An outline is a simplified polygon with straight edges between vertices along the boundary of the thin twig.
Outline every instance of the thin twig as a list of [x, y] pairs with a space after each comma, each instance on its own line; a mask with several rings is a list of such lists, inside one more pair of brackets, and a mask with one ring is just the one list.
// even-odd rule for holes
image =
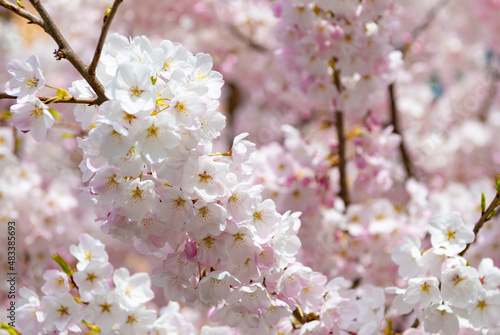
[[350, 200], [349, 193], [347, 185], [347, 180], [345, 166], [346, 168], [346, 157], [345, 148], [346, 144], [344, 135], [343, 112], [338, 110], [335, 113], [335, 117], [336, 121], [335, 124], [337, 132], [338, 140], [339, 165], [340, 181], [340, 190], [339, 195], [344, 202], [346, 209], [349, 204]]
[[117, 11], [119, 6], [124, 0], [115, 0], [111, 8], [110, 14], [105, 17], [96, 49], [92, 60], [90, 65], [88, 69], [88, 74], [93, 77], [95, 77], [96, 71], [97, 66], [99, 61], [103, 46], [112, 21]]
[[5, 0], [1, 0], [0, 2], [0, 6], [1, 6], [28, 20], [29, 22], [30, 23], [35, 24], [41, 27], [43, 27], [43, 20], [33, 14], [24, 8], [20, 7]]
[[476, 241], [479, 230], [483, 227], [484, 223], [490, 220], [490, 216], [495, 209], [500, 205], [500, 193], [497, 192], [496, 196], [495, 197], [489, 206], [484, 213], [482, 213], [481, 217], [475, 225], [473, 229], [473, 230], [475, 237], [473, 241], [467, 244], [466, 248], [461, 252], [457, 255], [461, 256], [465, 256], [464, 255], [472, 244]]
[[40, 2], [40, 0], [30, 0], [30, 2], [43, 20], [43, 24], [42, 26], [46, 33], [49, 34], [58, 45], [60, 49], [55, 52], [57, 57], [67, 59], [90, 85], [98, 97], [99, 104], [107, 100], [107, 99], [104, 93], [104, 87], [99, 81], [96, 76], [89, 75], [87, 67], [76, 54], [65, 39], [52, 19]]
[[416, 178], [415, 174], [413, 170], [413, 165], [408, 154], [405, 143], [403, 135], [401, 130], [398, 115], [399, 117], [399, 112], [397, 108], [395, 94], [395, 83], [391, 83], [388, 88], [390, 101], [391, 118], [391, 122], [394, 127], [393, 132], [401, 136], [400, 151], [402, 159], [405, 169], [407, 173], [407, 178], [412, 178], [410, 177]]
[[[98, 105], [100, 100], [96, 99], [85, 99], [72, 97], [71, 99], [63, 100], [65, 99], [55, 100], [50, 103], [58, 104], [58, 103], [79, 104]], [[17, 97], [15, 96], [9, 95], [3, 92], [0, 92], [0, 100], [3, 99], [17, 99]], [[36, 97], [39, 99], [43, 102], [54, 99], [54, 97]]]

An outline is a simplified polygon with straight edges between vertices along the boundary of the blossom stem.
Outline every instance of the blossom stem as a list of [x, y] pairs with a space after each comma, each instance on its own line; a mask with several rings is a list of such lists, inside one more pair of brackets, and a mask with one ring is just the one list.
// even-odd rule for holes
[[89, 66], [88, 71], [89, 76], [95, 77], [96, 73], [96, 69], [100, 58], [103, 46], [112, 21], [117, 11], [119, 6], [124, 0], [115, 0], [108, 15], [105, 18], [102, 27], [99, 39], [94, 54], [93, 58]]
[[[82, 104], [95, 105], [99, 104], [99, 100], [97, 99], [84, 99], [72, 97], [71, 99], [61, 99], [56, 101], [52, 101], [50, 100], [54, 98], [55, 97], [36, 97], [43, 102], [44, 102], [51, 101], [51, 102], [52, 103], [63, 103]], [[3, 92], [0, 92], [0, 100], [3, 99], [17, 99], [17, 97], [15, 96], [9, 95]]]
[[468, 243], [464, 250], [457, 255], [461, 256], [465, 256], [464, 255], [472, 244], [475, 242], [479, 231], [483, 226], [485, 222], [489, 221], [492, 218], [490, 217], [493, 212], [500, 204], [500, 193], [497, 192], [496, 196], [495, 197], [486, 210], [481, 216], [477, 223], [475, 225], [473, 229], [473, 230], [475, 237], [473, 241], [469, 243]]
[[344, 125], [343, 112], [338, 110], [335, 113], [335, 117], [336, 121], [335, 123], [337, 131], [338, 141], [339, 166], [340, 182], [340, 190], [339, 195], [344, 202], [346, 209], [350, 202], [350, 198], [348, 189], [347, 185], [346, 168], [346, 157], [345, 148], [346, 144], [344, 132]]
[[415, 174], [413, 170], [413, 165], [408, 154], [403, 135], [400, 126], [399, 117], [399, 112], [397, 108], [395, 93], [395, 83], [391, 83], [388, 88], [390, 101], [391, 122], [394, 127], [393, 132], [401, 136], [400, 151], [403, 163], [407, 174], [407, 178], [412, 178], [410, 177], [416, 178]]

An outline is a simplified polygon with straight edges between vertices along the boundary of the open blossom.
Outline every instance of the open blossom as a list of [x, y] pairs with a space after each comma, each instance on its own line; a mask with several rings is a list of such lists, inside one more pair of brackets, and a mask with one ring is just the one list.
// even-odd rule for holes
[[43, 277], [46, 281], [44, 285], [41, 289], [42, 292], [48, 295], [56, 295], [62, 293], [66, 293], [70, 291], [69, 278], [67, 274], [59, 270], [49, 270], [45, 272]]
[[73, 245], [70, 246], [70, 252], [74, 257], [78, 259], [77, 268], [80, 271], [84, 270], [90, 262], [95, 261], [105, 263], [108, 261], [108, 254], [106, 253], [104, 244], [100, 241], [87, 234], [83, 234], [78, 237], [80, 242], [77, 246]]
[[464, 224], [459, 213], [457, 212], [452, 212], [449, 216], [443, 217], [441, 216], [433, 218], [430, 222], [429, 227], [429, 231], [431, 234], [431, 243], [435, 248], [442, 247], [456, 253], [458, 253], [464, 249], [468, 243], [474, 241], [474, 232]]
[[156, 104], [156, 90], [151, 81], [151, 71], [149, 66], [141, 64], [126, 63], [119, 66], [117, 70], [115, 79], [106, 86], [106, 94], [109, 99], [119, 101], [121, 106], [124, 111], [130, 114], [135, 114], [143, 112], [151, 112], [154, 108]]
[[441, 291], [443, 299], [449, 301], [451, 306], [462, 308], [466, 307], [470, 302], [475, 301], [482, 288], [479, 280], [479, 276], [476, 269], [466, 266], [460, 266], [443, 271], [441, 278]]
[[56, 296], [44, 296], [41, 300], [41, 310], [43, 311], [44, 319], [44, 329], [63, 331], [67, 329], [73, 331], [78, 331], [81, 329], [75, 324], [81, 321], [83, 314], [83, 307], [76, 302], [71, 294], [67, 293], [63, 293]]
[[18, 60], [13, 60], [7, 64], [7, 71], [14, 77], [7, 82], [6, 87], [6, 93], [14, 96], [21, 97], [21, 98], [28, 95], [33, 95], [39, 91], [45, 84], [45, 79], [40, 68], [38, 57], [32, 54], [26, 61]]
[[124, 305], [134, 307], [149, 301], [155, 296], [151, 289], [151, 281], [146, 273], [137, 273], [131, 276], [129, 272], [126, 268], [120, 268], [113, 273], [113, 280], [117, 292]]
[[420, 249], [421, 245], [420, 239], [417, 236], [411, 235], [403, 237], [404, 242], [406, 243], [396, 246], [392, 252], [392, 259], [395, 263], [399, 265], [398, 274], [404, 278], [410, 278], [415, 276], [421, 273], [423, 269], [423, 264], [422, 257]]
[[17, 104], [13, 105], [10, 110], [13, 115], [12, 119], [15, 127], [24, 132], [30, 132], [36, 141], [41, 141], [45, 139], [48, 129], [52, 127], [54, 123], [54, 118], [46, 105], [42, 103], [39, 99], [32, 95], [29, 95], [19, 100]]

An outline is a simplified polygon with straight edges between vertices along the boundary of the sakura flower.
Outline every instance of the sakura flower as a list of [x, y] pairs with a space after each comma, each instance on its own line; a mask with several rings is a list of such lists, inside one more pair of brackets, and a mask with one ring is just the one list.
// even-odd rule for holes
[[16, 310], [16, 315], [17, 313], [19, 327], [25, 332], [27, 333], [31, 331], [33, 334], [37, 334], [41, 328], [44, 320], [43, 313], [41, 309], [40, 302], [39, 298], [36, 293], [22, 286], [19, 291], [19, 295], [22, 297], [17, 302], [19, 306]]
[[153, 310], [149, 310], [143, 305], [139, 305], [132, 310], [125, 313], [125, 321], [121, 324], [120, 329], [120, 333], [126, 335], [148, 335], [148, 327], [152, 325], [156, 318], [156, 312]]
[[230, 292], [230, 287], [238, 285], [241, 283], [227, 271], [215, 271], [210, 273], [200, 281], [198, 288], [201, 302], [212, 305], [216, 304], [220, 301], [227, 298]]
[[178, 145], [180, 137], [174, 130], [175, 130], [173, 126], [175, 123], [173, 118], [170, 114], [164, 113], [159, 113], [158, 115], [147, 117], [143, 119], [141, 127], [136, 136], [138, 149], [142, 151], [145, 156], [152, 162], [157, 163], [163, 161], [166, 157], [169, 149], [171, 149]]
[[200, 263], [204, 266], [213, 266], [220, 260], [224, 261], [228, 259], [227, 245], [228, 235], [226, 234], [222, 234], [216, 237], [208, 236], [204, 238], [199, 242], [199, 246], [197, 254], [197, 257]]
[[158, 206], [157, 210], [157, 214], [165, 220], [169, 228], [176, 231], [180, 231], [186, 222], [191, 221], [194, 216], [194, 209], [192, 200], [188, 198], [184, 192], [175, 188], [167, 187], [160, 191], [161, 206]]
[[495, 266], [491, 258], [483, 258], [480, 263], [478, 267], [479, 278], [482, 284], [485, 289], [497, 289], [500, 284], [500, 269]]
[[208, 88], [207, 96], [211, 99], [218, 99], [221, 94], [221, 88], [224, 82], [220, 73], [212, 70], [213, 64], [212, 57], [208, 54], [199, 53], [191, 60], [195, 60], [193, 67], [193, 76], [195, 80], [200, 82]]
[[186, 231], [195, 238], [199, 239], [209, 236], [207, 235], [219, 236], [226, 226], [226, 210], [218, 204], [214, 203], [208, 203], [202, 200], [200, 200], [194, 205], [195, 219], [188, 222], [185, 227]]
[[409, 286], [404, 294], [403, 301], [406, 303], [415, 306], [417, 304], [419, 309], [424, 309], [440, 301], [440, 297], [438, 285], [438, 280], [435, 278], [413, 278], [409, 280]]
[[176, 96], [170, 101], [169, 106], [167, 110], [171, 116], [175, 117], [176, 123], [187, 128], [197, 126], [199, 121], [200, 117], [206, 112], [207, 108], [206, 104], [198, 95], [193, 92], [188, 92]]
[[439, 216], [432, 219], [429, 224], [429, 231], [431, 234], [431, 243], [435, 248], [442, 247], [456, 253], [458, 253], [464, 249], [468, 243], [474, 241], [474, 232], [464, 224], [459, 213], [458, 212], [454, 212], [446, 217]]
[[395, 263], [399, 265], [398, 274], [404, 278], [410, 278], [415, 276], [421, 273], [423, 269], [423, 264], [420, 250], [421, 244], [420, 240], [417, 236], [413, 235], [409, 235], [404, 237], [405, 244], [402, 244], [395, 247], [392, 252], [392, 259]]
[[128, 307], [134, 307], [147, 302], [154, 298], [154, 294], [150, 288], [151, 284], [151, 281], [149, 277], [146, 273], [137, 273], [131, 276], [129, 272], [126, 268], [120, 268], [115, 271], [113, 275], [113, 281], [115, 285], [115, 289], [124, 305]]
[[469, 309], [470, 315], [468, 319], [475, 327], [495, 328], [500, 326], [500, 321], [497, 316], [500, 315], [500, 292], [496, 291], [483, 291], [478, 295], [476, 300], [472, 302], [468, 309]]
[[204, 201], [212, 201], [219, 197], [224, 195], [227, 191], [228, 166], [223, 163], [214, 161], [212, 158], [205, 156], [200, 156], [198, 159], [198, 163], [197, 172], [192, 169], [186, 169], [185, 174], [185, 178], [183, 182], [183, 189], [188, 192], [196, 192]]
[[81, 271], [74, 273], [73, 277], [75, 282], [78, 287], [82, 301], [88, 302], [92, 300], [95, 296], [106, 293], [109, 289], [109, 286], [106, 281], [112, 275], [113, 269], [110, 263], [96, 261], [92, 261]]
[[124, 212], [130, 219], [139, 221], [148, 213], [152, 211], [157, 205], [158, 200], [154, 188], [154, 183], [150, 180], [139, 181], [141, 179], [134, 179], [124, 184], [124, 195], [120, 202], [120, 206], [123, 206]]
[[475, 268], [467, 266], [457, 266], [459, 267], [444, 270], [441, 276], [441, 291], [443, 299], [449, 301], [451, 306], [462, 308], [465, 308], [470, 302], [475, 301], [482, 288], [481, 282], [479, 280], [479, 276]]
[[262, 241], [266, 241], [271, 238], [276, 231], [280, 217], [276, 210], [275, 204], [271, 199], [266, 199], [261, 203], [256, 205], [252, 210], [252, 215], [250, 219], [250, 222], [255, 233]]
[[151, 71], [149, 66], [142, 64], [125, 63], [117, 67], [116, 76], [106, 87], [106, 95], [109, 99], [119, 101], [121, 106], [124, 111], [132, 115], [143, 112], [152, 112], [156, 104], [156, 90], [151, 81]]
[[78, 331], [79, 327], [74, 324], [81, 322], [83, 315], [83, 307], [76, 302], [71, 294], [67, 293], [63, 293], [57, 296], [44, 296], [41, 300], [41, 308], [43, 312], [44, 320], [44, 327], [47, 329], [62, 331], [69, 329], [73, 331]]
[[439, 332], [441, 330], [443, 334], [448, 335], [454, 335], [458, 334], [459, 330], [459, 323], [457, 315], [453, 311], [448, 305], [444, 304], [438, 304], [432, 306], [424, 312], [424, 328], [426, 332], [435, 333]]
[[45, 139], [48, 129], [52, 127], [54, 123], [54, 119], [47, 106], [34, 96], [30, 95], [23, 98], [24, 99], [19, 100], [17, 104], [11, 106], [12, 120], [16, 128], [24, 132], [30, 131], [33, 137], [37, 141], [41, 141]]
[[231, 156], [237, 170], [241, 173], [245, 174], [249, 174], [253, 171], [253, 167], [250, 156], [255, 152], [255, 144], [249, 141], [243, 139], [248, 136], [248, 133], [244, 133], [235, 137], [233, 141], [233, 145], [231, 151]]
[[59, 270], [49, 270], [44, 273], [43, 277], [46, 282], [42, 287], [41, 291], [47, 295], [57, 295], [62, 293], [66, 293], [70, 291], [69, 279], [67, 274]]
[[116, 292], [110, 292], [106, 294], [96, 295], [89, 303], [89, 304], [85, 310], [85, 320], [90, 323], [94, 324], [100, 328], [104, 333], [109, 332], [114, 325], [125, 323], [125, 310], [121, 307], [120, 302], [121, 301]]
[[106, 253], [104, 244], [100, 241], [94, 238], [87, 234], [82, 234], [78, 237], [80, 242], [78, 246], [72, 245], [69, 248], [70, 252], [74, 257], [78, 259], [77, 268], [80, 271], [84, 270], [91, 261], [97, 261], [105, 264], [108, 260], [108, 254]]
[[106, 158], [109, 162], [113, 161], [117, 157], [126, 155], [130, 147], [130, 140], [128, 137], [128, 131], [123, 126], [105, 119], [97, 121], [97, 127], [93, 128], [89, 133], [89, 140], [94, 144], [99, 147], [101, 155]]
[[[89, 128], [96, 113], [98, 109], [96, 105], [76, 104], [74, 111], [75, 120], [82, 123], [82, 128], [85, 129]], [[78, 80], [73, 82], [71, 87], [68, 90], [71, 95], [77, 98], [86, 99], [93, 99], [97, 97], [93, 90], [89, 85], [86, 80]]]
[[26, 61], [18, 60], [13, 60], [7, 64], [7, 70], [14, 78], [10, 79], [5, 86], [6, 92], [8, 94], [19, 97], [23, 97], [36, 94], [45, 84], [45, 79], [40, 68], [38, 57], [32, 54]]

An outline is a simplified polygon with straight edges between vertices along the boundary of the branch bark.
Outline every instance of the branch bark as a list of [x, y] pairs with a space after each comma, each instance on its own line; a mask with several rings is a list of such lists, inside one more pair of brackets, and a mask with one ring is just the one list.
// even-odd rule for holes
[[388, 88], [390, 101], [391, 118], [391, 122], [394, 127], [393, 132], [401, 136], [400, 151], [402, 160], [407, 174], [407, 178], [411, 177], [416, 178], [415, 174], [413, 170], [413, 165], [410, 159], [405, 143], [404, 137], [401, 130], [400, 126], [399, 117], [395, 95], [395, 83], [391, 83]]
[[339, 195], [344, 202], [346, 209], [350, 202], [350, 198], [348, 189], [347, 185], [346, 166], [346, 154], [345, 150], [346, 144], [344, 132], [344, 123], [343, 116], [344, 116], [342, 111], [337, 110], [335, 113], [335, 124], [337, 132], [338, 139], [339, 161], [340, 185], [340, 190]]
[[100, 58], [103, 46], [108, 32], [112, 21], [117, 11], [119, 6], [124, 0], [115, 0], [111, 8], [110, 14], [105, 17], [96, 49], [92, 60], [90, 65], [88, 69], [88, 73], [90, 77], [95, 77], [97, 65]]
[[39, 0], [30, 0], [30, 2], [43, 20], [43, 24], [42, 26], [46, 33], [50, 35], [60, 48], [56, 52], [56, 56], [60, 58], [64, 58], [68, 60], [89, 84], [97, 95], [98, 97], [99, 104], [107, 100], [107, 99], [104, 93], [104, 87], [95, 76], [89, 75], [87, 67], [76, 54], [61, 33], [56, 25]]
[[[98, 105], [100, 100], [96, 99], [84, 99], [71, 97], [73, 98], [66, 100], [56, 100], [51, 103], [53, 103], [57, 104], [58, 103], [79, 104]], [[0, 100], [3, 99], [18, 99], [16, 98], [18, 97], [9, 95], [3, 92], [0, 92]], [[43, 102], [44, 102], [50, 99], [53, 99], [53, 97], [36, 97], [39, 99]]]
[[11, 2], [5, 0], [1, 0], [0, 2], [0, 6], [1, 6], [26, 19], [30, 22], [28, 23], [39, 25], [37, 26], [43, 27], [43, 20], [33, 14], [29, 11], [24, 8], [20, 7], [16, 4], [17, 5], [10, 3]]
[[496, 196], [495, 197], [489, 206], [486, 210], [481, 216], [477, 223], [475, 225], [473, 229], [473, 230], [475, 237], [473, 242], [467, 244], [466, 248], [461, 252], [457, 255], [461, 256], [465, 256], [464, 255], [472, 244], [476, 241], [478, 233], [483, 226], [485, 222], [489, 221], [491, 219], [490, 216], [495, 209], [500, 205], [500, 193], [497, 192]]

